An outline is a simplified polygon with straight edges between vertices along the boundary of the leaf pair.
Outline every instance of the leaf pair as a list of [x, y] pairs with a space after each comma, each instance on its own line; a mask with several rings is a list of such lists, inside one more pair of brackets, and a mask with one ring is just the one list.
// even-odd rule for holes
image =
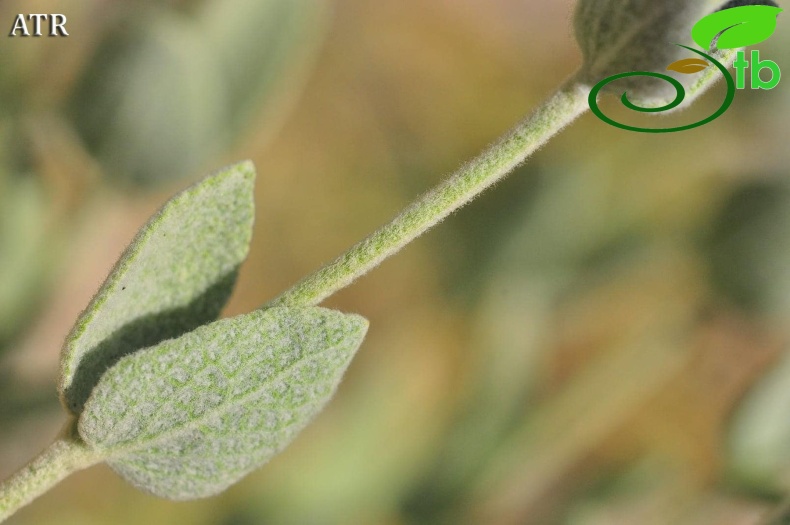
[[273, 308], [214, 322], [231, 293], [239, 266], [247, 255], [253, 221], [254, 168], [249, 161], [228, 168], [208, 178], [171, 200], [142, 228], [66, 339], [61, 361], [60, 396], [65, 407], [79, 418], [79, 432], [84, 441], [103, 455], [114, 470], [140, 488], [171, 499], [187, 499], [215, 494], [267, 460], [291, 441], [331, 397], [367, 330], [366, 319], [316, 307]]

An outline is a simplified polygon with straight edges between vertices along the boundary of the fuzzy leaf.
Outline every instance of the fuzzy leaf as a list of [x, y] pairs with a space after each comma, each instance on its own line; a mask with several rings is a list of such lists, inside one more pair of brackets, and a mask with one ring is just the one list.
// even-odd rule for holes
[[182, 500], [209, 496], [220, 492], [262, 464], [287, 445], [332, 396], [348, 364], [364, 338], [368, 323], [362, 317], [316, 307], [299, 308], [277, 307], [219, 321], [201, 327], [181, 337], [123, 358], [103, 376], [87, 403], [79, 422], [79, 432], [87, 443], [105, 454], [111, 467], [135, 486], [161, 497]]
[[243, 162], [218, 172], [173, 198], [140, 230], [85, 311], [80, 316], [66, 341], [62, 354], [59, 390], [64, 407], [78, 415], [85, 401], [103, 373], [124, 355], [178, 336], [216, 319], [231, 293], [239, 266], [246, 257], [251, 236], [254, 211], [253, 197], [254, 167], [250, 162]]

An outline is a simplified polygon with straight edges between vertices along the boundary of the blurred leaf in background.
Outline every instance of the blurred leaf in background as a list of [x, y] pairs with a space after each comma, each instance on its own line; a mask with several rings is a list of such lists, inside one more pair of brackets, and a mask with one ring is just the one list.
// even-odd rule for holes
[[312, 61], [323, 34], [327, 7], [323, 0], [208, 0], [184, 12], [166, 6], [144, 3], [128, 4], [112, 29], [108, 31], [75, 89], [69, 112], [89, 148], [101, 161], [110, 177], [141, 184], [150, 184], [192, 175], [232, 147], [251, 123], [263, 118], [271, 129], [280, 124], [284, 110], [292, 103], [306, 69]]
[[738, 482], [757, 491], [762, 491], [768, 494], [779, 494], [790, 490], [790, 426], [787, 416], [790, 409], [790, 360], [786, 355], [777, 368], [771, 371], [749, 395], [733, 418], [733, 426], [729, 435], [728, 444], [731, 472]]
[[743, 309], [785, 320], [790, 314], [790, 214], [790, 181], [784, 173], [775, 176], [756, 176], [735, 188], [724, 203], [711, 227], [707, 242], [708, 253], [711, 261], [711, 278], [724, 296]]
[[27, 319], [28, 315], [46, 284], [42, 278], [49, 265], [50, 250], [52, 246], [48, 241], [47, 200], [38, 181], [32, 176], [24, 177], [3, 177], [0, 181], [0, 269], [0, 350], [4, 347]]

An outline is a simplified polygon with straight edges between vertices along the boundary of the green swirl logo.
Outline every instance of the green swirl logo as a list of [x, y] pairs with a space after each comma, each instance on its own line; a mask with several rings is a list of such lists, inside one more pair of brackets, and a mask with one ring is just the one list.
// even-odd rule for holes
[[675, 87], [677, 93], [675, 99], [663, 106], [648, 108], [640, 107], [634, 104], [628, 99], [627, 92], [622, 93], [621, 100], [624, 106], [632, 110], [647, 113], [657, 113], [671, 110], [677, 107], [685, 100], [686, 94], [684, 86], [676, 79], [666, 74], [644, 71], [640, 71], [617, 74], [603, 80], [594, 86], [589, 95], [589, 104], [592, 111], [598, 118], [613, 126], [630, 131], [650, 133], [664, 133], [677, 132], [692, 129], [707, 124], [724, 114], [729, 108], [735, 98], [736, 88], [735, 82], [724, 65], [712, 57], [702, 52], [687, 46], [676, 44], [708, 59], [720, 70], [727, 82], [727, 95], [721, 107], [712, 115], [704, 119], [694, 123], [682, 126], [666, 128], [647, 128], [627, 125], [618, 122], [605, 115], [600, 109], [597, 102], [598, 95], [603, 88], [610, 83], [623, 78], [638, 76], [653, 77], [667, 81]]
[[[621, 102], [628, 109], [642, 113], [658, 113], [671, 110], [679, 106], [686, 99], [686, 90], [681, 82], [667, 74], [647, 71], [637, 71], [622, 73], [605, 78], [592, 88], [588, 100], [592, 112], [601, 120], [611, 125], [625, 130], [646, 133], [668, 133], [689, 130], [709, 123], [723, 115], [733, 103], [737, 89], [745, 89], [745, 70], [751, 67], [752, 89], [771, 89], [777, 85], [782, 74], [775, 62], [759, 60], [759, 51], [752, 51], [752, 64], [747, 60], [744, 51], [737, 51], [737, 59], [733, 64], [737, 71], [737, 82], [722, 63], [704, 52], [681, 44], [674, 44], [703, 58], [690, 58], [679, 60], [668, 66], [666, 70], [686, 74], [692, 74], [705, 70], [713, 63], [727, 82], [727, 93], [724, 101], [717, 111], [708, 117], [692, 124], [666, 128], [648, 128], [629, 125], [618, 122], [604, 114], [598, 104], [598, 96], [607, 85], [620, 79], [639, 76], [656, 78], [670, 83], [676, 90], [676, 98], [667, 104], [657, 107], [640, 107], [630, 101], [626, 91], [621, 95]], [[716, 47], [721, 50], [738, 48], [762, 42], [772, 35], [777, 25], [776, 17], [782, 10], [777, 7], [765, 5], [752, 5], [725, 9], [707, 16], [698, 22], [692, 30], [692, 38], [702, 48]], [[771, 82], [762, 81], [759, 73], [762, 69], [770, 69], [772, 73]]]

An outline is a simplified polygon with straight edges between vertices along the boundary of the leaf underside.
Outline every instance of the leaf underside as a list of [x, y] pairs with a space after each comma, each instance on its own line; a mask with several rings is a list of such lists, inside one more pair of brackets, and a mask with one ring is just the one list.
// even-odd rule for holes
[[79, 421], [79, 433], [88, 444], [105, 454], [111, 467], [129, 482], [148, 492], [171, 499], [184, 500], [215, 495], [269, 459], [290, 442], [332, 396], [344, 372], [363, 339], [368, 325], [363, 317], [315, 307], [299, 308], [277, 307], [219, 321], [201, 327], [181, 337], [123, 358], [103, 376], [87, 403]]
[[80, 316], [66, 341], [62, 352], [59, 391], [63, 405], [74, 414], [79, 414], [87, 398], [103, 373], [122, 357], [135, 351], [181, 335], [217, 318], [232, 290], [239, 266], [246, 257], [251, 236], [254, 212], [253, 191], [255, 172], [251, 162], [244, 162], [229, 167], [212, 175], [173, 198], [140, 230], [85, 311]]

